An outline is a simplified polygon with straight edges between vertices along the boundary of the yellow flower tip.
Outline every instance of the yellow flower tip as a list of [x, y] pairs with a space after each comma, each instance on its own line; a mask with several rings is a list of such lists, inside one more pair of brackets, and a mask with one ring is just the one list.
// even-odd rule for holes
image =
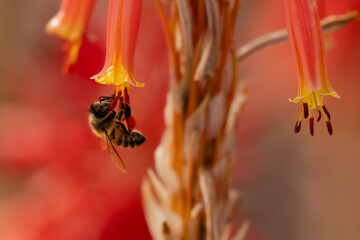
[[45, 29], [46, 34], [55, 35], [67, 41], [74, 41], [84, 35], [84, 30], [82, 27], [74, 25], [74, 21], [67, 21], [67, 19], [65, 19], [65, 13], [64, 11], [60, 11], [46, 24]]
[[60, 24], [61, 21], [60, 20], [64, 17], [64, 13], [63, 11], [59, 11], [46, 25], [45, 27], [45, 31], [49, 34], [56, 34], [57, 30], [58, 31]]
[[314, 131], [314, 117], [312, 117], [311, 110], [315, 108], [318, 115], [317, 122], [324, 116], [329, 134], [332, 135], [333, 131], [332, 126], [330, 121], [331, 117], [329, 112], [323, 103], [322, 96], [331, 96], [339, 98], [339, 95], [335, 92], [328, 92], [324, 94], [319, 91], [313, 91], [306, 96], [299, 96], [292, 100], [288, 99], [292, 102], [298, 103], [298, 102], [302, 101], [302, 104], [299, 118], [295, 125], [294, 132], [296, 133], [300, 132], [302, 116], [306, 119], [309, 119], [309, 125], [310, 133], [313, 137]]
[[317, 92], [319, 93], [319, 94], [323, 96], [331, 96], [336, 98], [340, 98], [340, 97], [335, 91], [327, 92], [322, 92], [321, 90]]
[[139, 83], [137, 82], [135, 77], [133, 73], [131, 71], [129, 74], [130, 83], [131, 81], [132, 85], [136, 86], [137, 87], [141, 87], [141, 88], [145, 86], [145, 83]]
[[77, 30], [72, 29], [70, 23], [64, 25], [64, 21], [65, 12], [61, 10], [45, 25], [45, 31], [49, 34], [56, 35], [65, 40], [66, 41], [63, 45], [62, 49], [66, 54], [62, 70], [63, 74], [68, 74], [70, 67], [75, 64], [78, 58], [79, 52], [81, 46], [83, 41], [83, 37], [82, 33], [79, 29]]
[[65, 42], [63, 46], [63, 51], [66, 52], [66, 55], [62, 71], [64, 74], [68, 74], [70, 67], [76, 63], [79, 54], [80, 48], [82, 44], [83, 39], [81, 38], [73, 41]]

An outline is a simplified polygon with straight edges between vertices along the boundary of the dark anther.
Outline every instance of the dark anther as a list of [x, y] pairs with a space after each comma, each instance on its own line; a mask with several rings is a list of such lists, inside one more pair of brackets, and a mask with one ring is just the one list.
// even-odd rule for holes
[[309, 115], [309, 112], [308, 103], [304, 102], [306, 103], [303, 103], [304, 113], [304, 118], [307, 119]]
[[297, 121], [294, 129], [294, 133], [298, 133], [301, 129], [301, 121]]
[[330, 113], [328, 111], [324, 105], [323, 104], [322, 108], [325, 113], [330, 121], [331, 118]]
[[125, 109], [125, 119], [128, 119], [131, 115], [131, 110], [130, 106], [126, 106]]
[[163, 223], [163, 232], [165, 235], [169, 235], [170, 233], [170, 228], [165, 220]]
[[130, 103], [128, 92], [126, 87], [124, 91], [125, 103], [128, 104]]
[[332, 135], [333, 131], [332, 126], [330, 121], [326, 121], [327, 128], [330, 135]]
[[320, 109], [318, 112], [318, 115], [317, 122], [319, 122], [322, 116], [321, 113]]
[[310, 133], [312, 137], [314, 134], [314, 119], [312, 116], [309, 120]]
[[121, 121], [123, 117], [124, 113], [124, 110], [125, 106], [123, 102], [121, 102], [120, 109], [118, 115], [118, 119]]

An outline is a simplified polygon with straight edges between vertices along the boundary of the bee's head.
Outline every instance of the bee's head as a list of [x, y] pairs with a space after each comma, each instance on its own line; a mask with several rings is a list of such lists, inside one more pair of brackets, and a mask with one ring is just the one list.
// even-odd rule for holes
[[89, 112], [93, 114], [96, 118], [102, 118], [106, 116], [109, 112], [109, 110], [110, 102], [95, 102], [90, 105]]

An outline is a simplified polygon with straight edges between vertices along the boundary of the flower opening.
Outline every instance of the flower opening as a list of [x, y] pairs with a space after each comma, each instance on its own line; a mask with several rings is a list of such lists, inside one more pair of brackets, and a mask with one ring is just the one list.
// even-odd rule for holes
[[330, 120], [330, 115], [323, 103], [323, 96], [331, 96], [339, 98], [339, 95], [331, 88], [326, 74], [324, 56], [324, 43], [316, 1], [314, 0], [284, 0], [285, 14], [290, 43], [294, 53], [297, 64], [297, 69], [299, 76], [299, 81], [298, 96], [291, 101], [297, 103], [301, 101], [302, 105], [300, 116], [295, 126], [295, 133], [299, 132], [301, 128], [301, 121], [303, 114], [305, 119], [309, 119], [310, 133], [314, 135], [314, 119], [311, 114], [311, 109], [316, 109], [318, 116], [316, 121], [320, 121], [322, 115], [325, 118], [329, 134], [332, 135], [332, 128]]
[[96, 75], [91, 78], [97, 82], [102, 84], [115, 85], [119, 86], [125, 83], [130, 83], [141, 88], [145, 85], [137, 82], [134, 75], [133, 68], [134, 56], [137, 36], [141, 13], [142, 0], [110, 0], [108, 10], [107, 37], [106, 60], [103, 69]]

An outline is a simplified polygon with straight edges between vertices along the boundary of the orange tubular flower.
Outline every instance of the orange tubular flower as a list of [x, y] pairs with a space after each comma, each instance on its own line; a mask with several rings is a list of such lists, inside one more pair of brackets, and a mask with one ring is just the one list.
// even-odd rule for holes
[[48, 23], [45, 29], [47, 33], [51, 34], [55, 34], [67, 41], [64, 45], [64, 49], [67, 53], [63, 68], [63, 73], [68, 73], [69, 69], [72, 65], [76, 63], [81, 45], [88, 26], [91, 14], [94, 6], [95, 0], [63, 0], [61, 4], [60, 10]]
[[119, 90], [119, 85], [121, 88], [121, 93], [125, 93], [124, 89], [129, 87], [129, 83], [139, 87], [145, 86], [136, 81], [134, 76], [133, 69], [134, 56], [137, 36], [141, 13], [142, 0], [110, 0], [109, 3], [108, 14], [107, 39], [106, 58], [104, 66], [100, 73], [92, 77], [96, 81], [101, 84], [116, 85], [117, 87], [116, 95]]
[[316, 109], [318, 116], [317, 121], [320, 121], [322, 114], [326, 121], [328, 131], [331, 136], [332, 128], [330, 120], [330, 115], [323, 103], [322, 96], [332, 96], [338, 98], [340, 97], [331, 87], [328, 81], [325, 69], [324, 54], [324, 42], [321, 30], [320, 20], [316, 3], [316, 0], [283, 0], [285, 9], [287, 28], [291, 45], [296, 59], [299, 76], [299, 85], [298, 96], [294, 99], [289, 101], [297, 103], [302, 101], [302, 107], [299, 119], [296, 123], [295, 128], [295, 133], [299, 132], [301, 127], [301, 121], [303, 113], [305, 119], [309, 119], [310, 131], [312, 136], [314, 132], [314, 119], [311, 114], [311, 109]]

